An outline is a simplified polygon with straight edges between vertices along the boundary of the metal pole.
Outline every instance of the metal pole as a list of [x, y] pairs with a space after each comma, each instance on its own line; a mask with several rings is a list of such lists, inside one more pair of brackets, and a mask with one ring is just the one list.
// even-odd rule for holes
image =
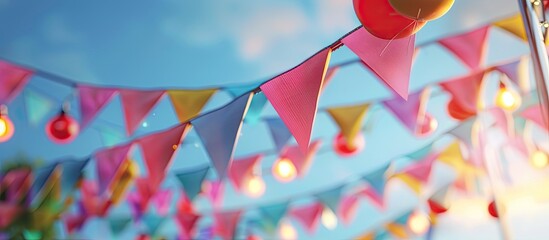
[[544, 44], [544, 40], [541, 29], [540, 22], [537, 16], [533, 4], [541, 5], [541, 0], [518, 0], [518, 2], [530, 47], [536, 83], [537, 90], [541, 107], [542, 116], [548, 129], [549, 127], [549, 87], [548, 89], [549, 81], [549, 63], [547, 50]]

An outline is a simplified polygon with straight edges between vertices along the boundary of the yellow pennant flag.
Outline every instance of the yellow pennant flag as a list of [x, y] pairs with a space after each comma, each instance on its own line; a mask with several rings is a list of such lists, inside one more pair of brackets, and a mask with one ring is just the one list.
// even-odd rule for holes
[[405, 226], [395, 223], [389, 223], [385, 226], [387, 231], [388, 232], [396, 238], [399, 239], [408, 239], [408, 236], [407, 231]]
[[218, 89], [205, 89], [203, 90], [169, 90], [167, 91], [175, 111], [177, 115], [180, 122], [185, 122], [199, 114], [202, 109], [211, 97]]
[[122, 171], [121, 172], [112, 182], [115, 183], [110, 186], [112, 190], [111, 199], [112, 204], [118, 204], [123, 198], [125, 192], [126, 192], [130, 185], [139, 174], [139, 168], [136, 162], [129, 159], [125, 161], [121, 167]]
[[400, 180], [408, 186], [412, 190], [418, 195], [420, 195], [422, 190], [422, 185], [420, 181], [407, 174], [403, 173], [398, 173], [394, 175], [390, 178], [396, 178]]
[[356, 238], [355, 240], [375, 240], [375, 233], [373, 232], [369, 232]]
[[498, 27], [509, 32], [510, 33], [525, 41], [527, 41], [526, 33], [524, 27], [522, 18], [520, 14], [518, 14], [511, 17], [493, 23], [493, 25]]
[[341, 107], [336, 107], [327, 109], [328, 112], [333, 119], [339, 127], [348, 144], [349, 144], [351, 148], [354, 141], [353, 141], [360, 131], [362, 123], [367, 112], [371, 104], [362, 104], [358, 105]]
[[453, 167], [457, 170], [461, 169], [463, 167], [464, 161], [463, 155], [462, 155], [459, 143], [460, 142], [456, 141], [451, 144], [444, 150], [441, 153], [438, 158], [439, 161], [447, 164]]

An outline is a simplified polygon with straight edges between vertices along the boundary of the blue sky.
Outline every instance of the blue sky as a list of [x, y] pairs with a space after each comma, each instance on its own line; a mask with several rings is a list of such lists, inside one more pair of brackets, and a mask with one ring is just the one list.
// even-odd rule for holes
[[[56, 1], [0, 0], [0, 57], [58, 74], [82, 83], [139, 88], [195, 88], [262, 81], [295, 65], [359, 25], [349, 0], [216, 0], [102, 1]], [[228, 208], [271, 203], [296, 195], [301, 195], [350, 180], [354, 176], [367, 172], [399, 155], [416, 149], [431, 140], [414, 138], [386, 111], [378, 108], [372, 118], [376, 128], [367, 134], [367, 147], [363, 153], [351, 159], [340, 159], [332, 153], [319, 156], [307, 177], [286, 186], [266, 177], [268, 191], [260, 200], [249, 199], [228, 188], [224, 206]], [[118, 99], [114, 100], [88, 129], [84, 130], [75, 142], [67, 145], [56, 145], [47, 140], [43, 131], [45, 121], [33, 127], [26, 123], [23, 100], [19, 97], [10, 106], [10, 112], [18, 128], [14, 137], [10, 142], [0, 145], [1, 161], [6, 157], [21, 153], [51, 161], [64, 156], [84, 157], [103, 146], [96, 129], [105, 125], [123, 132], [123, 122]], [[518, 11], [513, 0], [502, 0], [494, 7], [492, 0], [459, 0], [448, 15], [427, 25], [418, 35], [418, 43], [469, 30]], [[329, 85], [320, 102], [321, 107], [355, 103], [389, 96], [387, 89], [362, 67], [355, 65], [343, 69]], [[412, 71], [411, 90], [466, 72], [453, 57], [435, 44], [422, 49]], [[329, 231], [321, 227], [317, 235], [309, 236], [300, 231], [300, 238], [306, 239], [317, 236], [350, 238], [414, 205], [413, 197], [405, 192], [400, 195], [411, 202], [393, 202], [387, 213], [381, 214], [366, 202], [362, 203], [359, 219], [349, 227]], [[527, 52], [526, 45], [499, 30], [492, 30], [488, 62], [492, 63], [514, 58]], [[242, 156], [273, 147], [265, 124], [244, 125], [242, 136], [237, 148], [236, 156]], [[189, 136], [190, 144], [181, 149], [170, 172], [207, 163], [207, 158], [194, 133]], [[177, 122], [169, 103], [165, 98], [146, 119], [147, 126], [139, 129], [137, 135], [169, 127]], [[31, 88], [59, 102], [71, 95], [71, 89], [36, 79], [31, 82]], [[327, 115], [320, 113], [317, 119], [313, 138], [323, 138], [327, 148], [337, 130]], [[438, 96], [429, 104], [429, 111], [439, 118], [441, 132], [455, 124], [443, 115], [447, 96]], [[218, 107], [230, 100], [229, 95], [220, 92], [208, 103], [206, 110]], [[334, 63], [356, 58], [349, 50], [342, 48], [331, 56]], [[98, 222], [86, 227], [84, 233], [95, 237], [92, 226], [107, 227]], [[173, 178], [167, 180], [166, 187], [177, 187]], [[128, 212], [123, 205], [113, 212], [123, 214]], [[173, 224], [164, 228], [167, 233], [174, 234]], [[263, 115], [274, 115], [272, 108], [268, 106]], [[199, 203], [201, 209], [209, 209], [203, 198]], [[274, 157], [268, 157], [264, 163], [265, 167], [274, 161]], [[506, 51], [496, 51], [509, 45], [516, 46]], [[93, 168], [86, 173], [92, 175]]]

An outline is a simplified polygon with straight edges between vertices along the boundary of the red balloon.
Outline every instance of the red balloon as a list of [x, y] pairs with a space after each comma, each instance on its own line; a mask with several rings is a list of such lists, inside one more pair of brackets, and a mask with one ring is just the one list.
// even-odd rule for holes
[[488, 206], [488, 211], [491, 216], [495, 218], [499, 218], [499, 216], [496, 205], [495, 201], [492, 201]]
[[365, 145], [365, 141], [364, 136], [360, 133], [355, 137], [354, 142], [354, 146], [352, 147], [349, 146], [344, 136], [340, 133], [339, 133], [334, 140], [333, 145], [335, 152], [339, 155], [345, 157], [349, 157], [357, 154], [362, 151]]
[[448, 103], [447, 108], [449, 116], [456, 120], [461, 121], [466, 119], [476, 114], [475, 112], [471, 112], [467, 110], [460, 106], [458, 102], [454, 99], [452, 98]]
[[433, 213], [438, 214], [444, 213], [449, 209], [430, 199], [428, 200], [428, 204], [430, 208]]
[[355, 13], [365, 29], [369, 31], [373, 35], [379, 38], [386, 39], [394, 39], [403, 38], [414, 34], [422, 28], [427, 23], [424, 21], [419, 21], [407, 18], [396, 12], [390, 4], [388, 0], [353, 0]]
[[76, 120], [71, 117], [63, 112], [48, 123], [46, 127], [46, 132], [49, 138], [56, 143], [63, 144], [71, 142], [78, 134], [79, 130], [79, 126]]

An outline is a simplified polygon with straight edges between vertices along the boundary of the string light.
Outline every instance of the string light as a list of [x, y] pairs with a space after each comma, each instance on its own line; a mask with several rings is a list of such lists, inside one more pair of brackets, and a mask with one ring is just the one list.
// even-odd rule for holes
[[343, 134], [339, 133], [334, 140], [334, 144], [333, 142], [335, 152], [339, 155], [345, 157], [349, 157], [357, 154], [363, 150], [365, 146], [365, 139], [362, 133], [359, 132], [353, 140], [353, 145], [349, 144], [343, 135]]
[[297, 171], [294, 164], [287, 158], [279, 158], [274, 164], [272, 170], [273, 175], [278, 181], [286, 183], [291, 181], [294, 180], [297, 175]]
[[290, 224], [286, 222], [281, 222], [279, 228], [279, 237], [283, 240], [296, 240], [297, 238], [297, 232], [294, 227]]
[[70, 142], [75, 139], [79, 132], [79, 125], [77, 121], [73, 118], [67, 114], [69, 105], [64, 103], [63, 109], [59, 115], [51, 120], [46, 126], [46, 132], [49, 138], [53, 141], [59, 144], [65, 144]]
[[508, 111], [515, 111], [521, 104], [521, 98], [518, 94], [504, 86], [500, 87], [496, 95], [496, 106]]
[[0, 108], [0, 143], [8, 141], [13, 136], [15, 128], [14, 127], [13, 123], [10, 119], [7, 114], [7, 108], [5, 105], [1, 105]]
[[530, 158], [531, 163], [534, 167], [539, 168], [544, 168], [548, 166], [549, 162], [549, 156], [545, 153], [543, 151], [537, 150], [533, 152]]
[[247, 179], [246, 186], [244, 193], [249, 196], [255, 198], [262, 196], [265, 192], [266, 186], [264, 180], [259, 176], [255, 175]]
[[424, 213], [419, 211], [415, 211], [415, 212], [411, 214], [409, 218], [407, 223], [409, 228], [414, 234], [418, 235], [422, 235], [427, 231], [430, 226], [430, 220], [427, 214]]
[[338, 224], [338, 220], [337, 217], [333, 211], [329, 208], [325, 207], [323, 210], [321, 217], [321, 222], [326, 229], [332, 230], [336, 228]]

